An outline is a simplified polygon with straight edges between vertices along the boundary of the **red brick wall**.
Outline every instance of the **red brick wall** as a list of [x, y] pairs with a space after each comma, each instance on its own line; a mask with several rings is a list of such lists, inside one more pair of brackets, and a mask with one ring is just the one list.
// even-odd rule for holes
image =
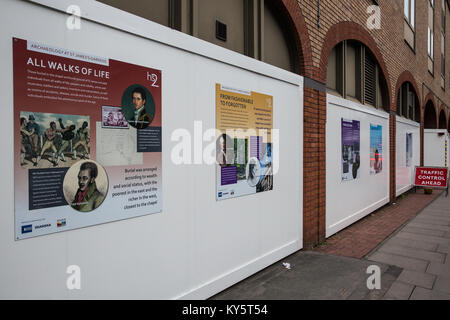
[[326, 102], [325, 92], [305, 87], [304, 92], [304, 147], [303, 159], [304, 163], [303, 170], [304, 174], [303, 189], [303, 235], [304, 247], [309, 248], [325, 239], [325, 223], [326, 187], [325, 180], [326, 176], [325, 151]]

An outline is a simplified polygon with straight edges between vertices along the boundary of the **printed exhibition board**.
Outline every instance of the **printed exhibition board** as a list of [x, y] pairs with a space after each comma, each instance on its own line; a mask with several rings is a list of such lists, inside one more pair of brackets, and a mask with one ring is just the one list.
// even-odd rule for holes
[[273, 96], [229, 87], [216, 83], [216, 127], [217, 131], [216, 150], [216, 199], [220, 200], [272, 190], [273, 186], [272, 133], [273, 125]]
[[13, 38], [14, 104], [15, 236], [16, 240], [160, 212], [162, 208], [161, 80], [161, 71], [76, 51], [25, 40]]
[[342, 181], [348, 181], [353, 180], [359, 178], [360, 172], [360, 121], [341, 118], [341, 137], [342, 145], [341, 143], [342, 157], [342, 171], [341, 173]]
[[382, 172], [383, 157], [382, 134], [382, 125], [374, 125], [370, 124], [370, 174], [377, 174]]

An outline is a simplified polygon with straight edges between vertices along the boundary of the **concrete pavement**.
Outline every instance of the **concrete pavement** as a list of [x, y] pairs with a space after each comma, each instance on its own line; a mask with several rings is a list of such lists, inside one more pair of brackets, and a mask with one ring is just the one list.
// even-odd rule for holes
[[[339, 250], [331, 250], [334, 254], [312, 251], [300, 251], [274, 264], [211, 298], [229, 300], [276, 299], [296, 300], [311, 299], [331, 299], [335, 300], [354, 299], [397, 299], [450, 300], [450, 198], [443, 193], [418, 214], [398, 229], [362, 259], [335, 254]], [[378, 265], [381, 271], [381, 289], [369, 290], [367, 286], [367, 268], [371, 265]], [[354, 246], [360, 245], [355, 239], [355, 233], [360, 234], [365, 231], [358, 223], [344, 230], [347, 235], [338, 240], [346, 243], [351, 240]], [[395, 210], [401, 210], [400, 206], [410, 207], [411, 203], [407, 195]], [[379, 228], [383, 228], [387, 219], [393, 219], [392, 215], [384, 214], [377, 218], [383, 220]], [[374, 229], [375, 222], [363, 222], [370, 230]], [[358, 255], [366, 249], [365, 244], [357, 251]], [[343, 254], [356, 254], [345, 249]], [[290, 269], [282, 264], [289, 263]], [[423, 208], [418, 206], [416, 213]], [[347, 230], [353, 228], [358, 231]], [[368, 217], [364, 219], [375, 219]]]
[[[309, 251], [300, 251], [292, 255], [235, 285], [212, 298], [216, 300], [323, 300], [341, 300], [380, 299], [396, 280], [403, 269], [382, 263], [375, 263], [370, 261]], [[368, 290], [366, 281], [369, 276], [366, 272], [369, 265], [376, 265], [380, 267], [381, 275], [381, 290]], [[290, 263], [290, 269], [286, 268], [282, 263]]]
[[375, 251], [368, 255], [368, 260], [395, 266], [404, 269], [383, 298], [388, 299], [441, 299], [450, 300], [450, 197], [442, 195], [406, 224], [390, 238], [382, 243]]

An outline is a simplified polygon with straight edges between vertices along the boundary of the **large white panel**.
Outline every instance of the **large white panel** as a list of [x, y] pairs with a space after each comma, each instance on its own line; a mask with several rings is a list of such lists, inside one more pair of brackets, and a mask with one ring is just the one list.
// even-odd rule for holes
[[[446, 129], [424, 129], [424, 165], [427, 166], [445, 167], [449, 167], [449, 157], [448, 153], [449, 143], [449, 135]], [[447, 153], [446, 150], [446, 144], [447, 146]]]
[[[389, 202], [389, 119], [387, 113], [344, 99], [328, 94], [327, 99], [326, 151], [326, 238], [339, 231]], [[356, 179], [348, 181], [342, 181], [342, 173], [341, 118], [360, 121], [360, 176]], [[382, 126], [383, 162], [382, 172], [374, 175], [370, 174], [370, 124]]]
[[[398, 196], [412, 188], [414, 183], [414, 167], [420, 165], [420, 124], [416, 122], [400, 117], [396, 117], [396, 196]], [[412, 158], [411, 165], [407, 167], [406, 138], [406, 134], [412, 134]]]
[[[301, 77], [146, 21], [94, 2], [82, 1], [84, 16], [93, 20], [98, 16], [103, 24], [84, 19], [80, 30], [67, 30], [65, 26], [67, 15], [40, 5], [22, 1], [5, 1], [0, 14], [0, 83], [4, 93], [0, 97], [3, 118], [8, 119], [0, 129], [2, 149], [6, 155], [1, 161], [1, 174], [4, 181], [1, 187], [2, 214], [0, 220], [0, 298], [50, 298], [54, 299], [129, 298], [144, 299], [167, 298], [206, 298], [302, 248], [302, 220], [303, 81]], [[13, 173], [13, 101], [12, 36], [162, 70], [163, 88], [162, 108], [163, 118], [163, 213], [14, 242]], [[215, 127], [215, 86], [217, 82], [274, 96], [274, 128], [280, 128], [280, 169], [274, 177], [274, 191], [219, 202], [215, 201], [215, 167], [211, 165], [175, 165], [171, 159], [171, 149], [177, 142], [171, 141], [171, 134], [176, 129], [185, 128], [193, 135], [194, 120], [202, 120], [203, 130]], [[66, 287], [66, 267], [72, 264], [81, 266], [82, 289], [69, 291]], [[126, 26], [128, 33], [109, 27], [117, 22], [117, 27]], [[142, 32], [146, 37], [135, 36], [130, 33]], [[151, 41], [152, 35], [160, 41]], [[56, 5], [57, 1], [45, 1]]]

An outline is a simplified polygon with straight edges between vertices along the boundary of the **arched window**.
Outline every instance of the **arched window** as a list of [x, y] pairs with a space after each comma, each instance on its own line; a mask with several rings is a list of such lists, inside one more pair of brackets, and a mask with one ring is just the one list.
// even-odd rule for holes
[[355, 100], [367, 105], [386, 110], [388, 110], [389, 101], [386, 81], [376, 60], [370, 49], [360, 42], [352, 40], [345, 40], [334, 47], [329, 57], [327, 69], [327, 87], [329, 92], [340, 95], [347, 99]]
[[445, 112], [444, 110], [441, 110], [439, 116], [439, 129], [447, 129], [447, 122]]
[[420, 122], [420, 114], [419, 101], [416, 93], [413, 86], [410, 82], [405, 82], [401, 86], [397, 95], [397, 115], [410, 119], [417, 122]]
[[223, 47], [293, 72], [299, 72], [296, 60], [295, 41], [290, 33], [287, 23], [281, 16], [274, 1], [254, 0], [147, 0], [98, 0], [98, 1], [188, 34]]
[[424, 114], [424, 128], [427, 129], [436, 129], [437, 127], [437, 116], [433, 103], [434, 102], [428, 101], [425, 107]]

